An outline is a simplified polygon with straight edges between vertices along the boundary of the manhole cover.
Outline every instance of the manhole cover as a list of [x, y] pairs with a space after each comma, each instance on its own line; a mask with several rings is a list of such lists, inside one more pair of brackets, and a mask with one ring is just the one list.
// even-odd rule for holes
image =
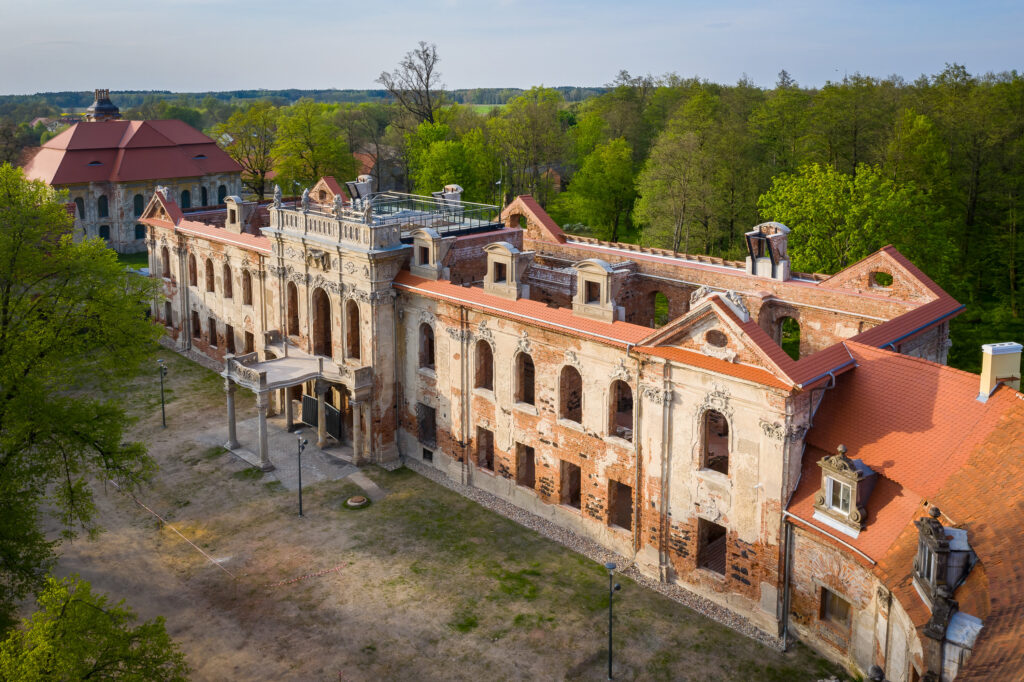
[[345, 505], [351, 508], [358, 508], [366, 506], [370, 502], [367, 498], [363, 496], [352, 496], [346, 500]]

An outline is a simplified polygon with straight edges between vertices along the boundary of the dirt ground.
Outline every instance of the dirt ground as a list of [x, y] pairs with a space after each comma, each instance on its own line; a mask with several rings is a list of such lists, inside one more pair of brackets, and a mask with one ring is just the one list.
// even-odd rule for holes
[[[79, 573], [97, 589], [128, 603], [145, 619], [164, 615], [169, 633], [182, 645], [197, 680], [355, 680], [606, 679], [607, 577], [602, 567], [405, 469], [390, 473], [370, 466], [363, 471], [389, 495], [360, 511], [345, 509], [342, 501], [362, 490], [348, 479], [321, 482], [304, 489], [305, 518], [297, 517], [297, 495], [226, 452], [192, 440], [198, 434], [225, 424], [224, 395], [220, 377], [168, 351], [157, 352], [169, 364], [167, 430], [161, 426], [157, 372], [124, 388], [135, 422], [132, 437], [147, 442], [161, 469], [153, 485], [137, 492], [137, 499], [166, 520], [166, 525], [108, 484], [94, 483], [104, 535], [63, 545], [59, 574]], [[842, 672], [800, 645], [781, 655], [668, 599], [624, 579], [616, 600], [615, 650], [617, 680], [813, 680]], [[236, 394], [240, 419], [255, 413], [253, 397], [241, 390]], [[172, 527], [202, 549], [213, 562], [178, 536]]]

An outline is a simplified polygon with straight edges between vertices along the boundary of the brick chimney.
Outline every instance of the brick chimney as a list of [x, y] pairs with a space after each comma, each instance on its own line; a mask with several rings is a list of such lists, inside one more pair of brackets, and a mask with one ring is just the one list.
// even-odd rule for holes
[[1021, 366], [1022, 344], [1013, 342], [998, 343], [982, 345], [983, 361], [980, 382], [979, 401], [986, 402], [1000, 382], [1016, 390], [1020, 390]]

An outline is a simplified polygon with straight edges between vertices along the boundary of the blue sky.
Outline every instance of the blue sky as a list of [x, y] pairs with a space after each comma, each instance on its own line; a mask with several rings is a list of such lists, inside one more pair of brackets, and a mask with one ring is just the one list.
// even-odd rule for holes
[[717, 2], [496, 0], [373, 1], [345, 2], [258, 0], [108, 0], [99, 3], [67, 0], [0, 0], [0, 94], [97, 88], [193, 91], [259, 88], [375, 88], [374, 79], [420, 40], [438, 44], [444, 83], [450, 88], [549, 85], [599, 85], [609, 82], [620, 69], [656, 75], [671, 72], [731, 84], [745, 74], [757, 84], [769, 86], [783, 67], [802, 85], [817, 85], [857, 72], [879, 76], [898, 74], [909, 80], [940, 71], [946, 62], [960, 62], [973, 73], [1021, 69], [1024, 62], [1024, 2], [874, 1]]

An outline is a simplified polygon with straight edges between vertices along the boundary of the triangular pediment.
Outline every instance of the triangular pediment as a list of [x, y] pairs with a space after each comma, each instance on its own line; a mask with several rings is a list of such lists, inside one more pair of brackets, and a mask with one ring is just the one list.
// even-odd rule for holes
[[845, 290], [863, 294], [870, 294], [889, 297], [910, 302], [926, 302], [937, 299], [938, 295], [929, 285], [934, 286], [933, 282], [922, 280], [923, 273], [912, 267], [908, 267], [909, 262], [893, 247], [887, 246], [823, 281], [818, 285], [823, 288]]
[[166, 198], [159, 188], [154, 193], [139, 219], [142, 222], [148, 219], [164, 221], [177, 225], [184, 216], [176, 203]]
[[765, 348], [765, 343], [774, 344], [755, 323], [740, 318], [721, 294], [714, 293], [695, 303], [688, 313], [657, 331], [637, 345], [645, 347], [665, 347], [678, 348], [728, 362], [758, 367], [772, 373], [788, 383], [792, 383], [780, 363], [774, 348]]

